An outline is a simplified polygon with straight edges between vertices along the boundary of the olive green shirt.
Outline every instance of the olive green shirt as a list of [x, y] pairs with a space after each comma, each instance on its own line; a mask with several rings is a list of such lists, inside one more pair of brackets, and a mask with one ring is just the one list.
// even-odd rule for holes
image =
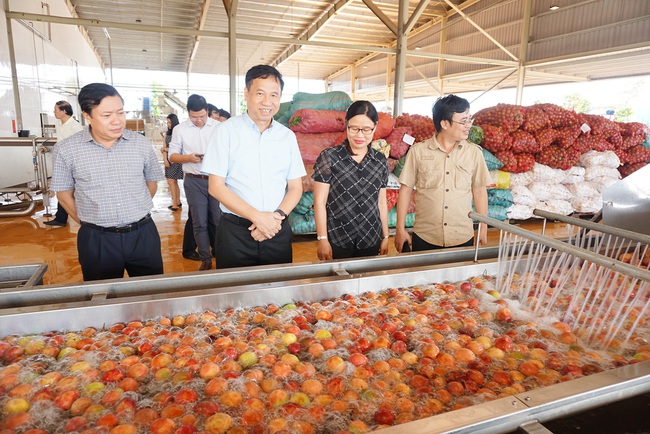
[[467, 215], [472, 209], [472, 189], [490, 185], [491, 179], [482, 152], [479, 146], [465, 140], [459, 141], [448, 155], [439, 144], [435, 136], [427, 140], [413, 145], [407, 154], [405, 164], [399, 178], [400, 183], [416, 190], [416, 215], [413, 230], [421, 238], [428, 243], [441, 246], [455, 246], [469, 241], [474, 235], [473, 222]]

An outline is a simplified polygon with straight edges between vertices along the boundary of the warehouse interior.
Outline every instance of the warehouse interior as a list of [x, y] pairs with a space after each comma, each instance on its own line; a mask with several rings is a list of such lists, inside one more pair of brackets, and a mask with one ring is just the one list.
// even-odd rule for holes
[[[496, 219], [470, 214], [476, 222], [489, 222], [487, 246], [397, 254], [391, 227], [388, 256], [318, 262], [315, 230], [293, 235], [293, 264], [198, 272], [198, 262], [182, 257], [183, 232], [189, 211], [181, 180], [181, 208], [172, 212], [167, 182], [159, 182], [151, 213], [161, 239], [165, 275], [83, 282], [76, 241], [80, 225], [71, 220], [65, 227], [47, 226], [59, 204], [50, 191], [53, 102], [62, 99], [74, 102], [81, 87], [92, 81], [112, 83], [115, 70], [173, 71], [185, 74], [187, 93], [202, 91], [192, 87], [192, 73], [228, 76], [230, 113], [241, 112], [242, 75], [255, 64], [275, 65], [288, 78], [323, 81], [313, 93], [345, 94], [338, 112], [353, 100], [367, 99], [388, 113], [392, 131], [425, 124], [432, 135], [432, 119], [403, 114], [404, 99], [515, 88], [517, 97], [504, 108], [523, 118], [522, 95], [532, 86], [650, 75], [650, 0], [3, 0], [0, 59], [0, 151], [5, 159], [0, 180], [0, 432], [38, 434], [52, 432], [112, 433], [271, 433], [278, 434], [419, 433], [500, 433], [649, 432], [647, 408], [650, 402], [650, 174], [650, 129], [646, 126], [565, 110], [554, 118], [536, 106], [537, 120], [545, 118], [544, 131], [569, 131], [548, 144], [559, 151], [562, 140], [574, 147], [579, 138], [601, 147], [593, 155], [572, 155], [572, 168], [544, 166], [544, 180], [537, 159], [541, 153], [526, 152], [526, 172], [518, 159], [492, 171], [494, 191], [543, 182], [548, 192], [573, 195], [565, 200], [571, 207], [589, 173], [599, 185], [596, 201], [602, 212], [552, 212], [529, 205], [526, 218]], [[170, 89], [163, 90], [165, 108], [157, 120], [140, 113], [126, 126], [148, 137], [157, 153], [162, 141], [156, 125], [169, 110], [184, 115], [185, 103]], [[528, 117], [506, 133], [538, 137]], [[302, 180], [305, 191], [313, 190], [313, 162], [302, 157], [309, 174]], [[486, 131], [500, 127], [489, 122], [497, 107], [478, 115]], [[401, 155], [386, 155], [393, 169], [405, 160], [407, 145]], [[302, 215], [313, 218], [313, 200]]]
[[[47, 34], [52, 25], [78, 25], [108, 79], [111, 68], [142, 69], [191, 73], [222, 74], [230, 77], [231, 89], [242, 90], [237, 78], [252, 66], [261, 63], [277, 66], [285, 76], [324, 80], [327, 89], [348, 92], [352, 98], [387, 102], [395, 115], [401, 114], [401, 102], [404, 98], [513, 87], [518, 89], [518, 103], [525, 86], [564, 82], [576, 82], [647, 74], [650, 61], [649, 4], [642, 0], [395, 0], [388, 1], [358, 0], [319, 1], [297, 0], [270, 2], [255, 0], [194, 1], [190, 0], [159, 1], [131, 0], [100, 2], [89, 0], [66, 0], [69, 16], [50, 15], [46, 3], [28, 3], [5, 0], [5, 14], [8, 19], [27, 22], [42, 34]], [[238, 112], [237, 93], [230, 95], [230, 112]]]

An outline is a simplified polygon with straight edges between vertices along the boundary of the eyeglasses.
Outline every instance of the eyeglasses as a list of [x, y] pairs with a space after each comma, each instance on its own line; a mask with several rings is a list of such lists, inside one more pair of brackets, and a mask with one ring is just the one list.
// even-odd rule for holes
[[375, 129], [375, 127], [367, 127], [359, 128], [361, 127], [348, 126], [347, 128], [350, 133], [354, 135], [359, 134], [357, 133], [362, 132], [364, 136], [365, 135], [369, 135], [373, 133]]
[[454, 121], [452, 118], [451, 122], [460, 124], [466, 126], [468, 125], [472, 125], [474, 122], [474, 120], [473, 116], [462, 121]]

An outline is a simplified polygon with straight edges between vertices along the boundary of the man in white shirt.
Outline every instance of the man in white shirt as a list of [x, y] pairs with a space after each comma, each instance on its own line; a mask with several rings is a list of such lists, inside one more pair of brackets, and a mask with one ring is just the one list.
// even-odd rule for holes
[[207, 225], [212, 224], [216, 228], [219, 222], [221, 213], [218, 201], [208, 193], [208, 176], [201, 173], [201, 164], [212, 134], [218, 122], [208, 117], [208, 105], [204, 97], [194, 94], [188, 98], [187, 105], [189, 119], [181, 123], [174, 128], [168, 154], [171, 162], [183, 164], [183, 171], [185, 175], [184, 186], [185, 193], [192, 217], [194, 234], [201, 263], [199, 270], [208, 270], [212, 268], [212, 259]]
[[[82, 130], [83, 128], [79, 122], [72, 117], [73, 113], [73, 109], [69, 102], [61, 100], [55, 103], [54, 112], [55, 118], [62, 123], [56, 125], [56, 132], [57, 142], [53, 149], [53, 165], [56, 154], [58, 143], [67, 138]], [[46, 225], [54, 227], [62, 227], [67, 226], [68, 214], [62, 206], [58, 205], [56, 214], [54, 219], [43, 223]]]

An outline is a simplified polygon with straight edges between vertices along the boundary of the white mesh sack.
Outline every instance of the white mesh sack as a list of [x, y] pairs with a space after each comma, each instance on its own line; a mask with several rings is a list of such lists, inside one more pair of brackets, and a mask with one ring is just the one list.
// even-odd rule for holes
[[564, 185], [556, 183], [537, 182], [533, 182], [527, 186], [528, 188], [538, 200], [547, 200], [554, 199], [567, 200], [573, 197], [571, 193]]
[[563, 171], [564, 175], [563, 184], [573, 184], [577, 183], [584, 182], [585, 167], [574, 166], [569, 169]]
[[574, 198], [571, 202], [572, 206], [576, 212], [585, 213], [596, 213], [601, 210], [603, 205], [602, 199], [599, 195], [598, 197], [582, 197]]
[[600, 193], [595, 186], [593, 182], [579, 182], [581, 183], [571, 184], [567, 185], [568, 190], [573, 194], [574, 198], [599, 197], [600, 197]]
[[552, 183], [558, 183], [562, 182], [565, 176], [563, 172], [559, 169], [555, 169], [543, 164], [535, 163], [532, 171], [533, 173], [533, 181], [536, 181]]
[[589, 181], [600, 177], [604, 177], [620, 179], [621, 176], [617, 169], [605, 166], [600, 165], [598, 166], [592, 166], [586, 167], [585, 174], [585, 180]]
[[533, 181], [533, 174], [532, 170], [527, 172], [517, 173], [511, 173], [510, 179], [510, 183], [511, 187], [517, 185], [526, 186]]
[[619, 181], [619, 178], [609, 177], [605, 176], [601, 176], [595, 178], [591, 181], [597, 190], [601, 193], [606, 188], [614, 184]]
[[542, 201], [538, 201], [535, 207], [539, 209], [558, 214], [563, 215], [570, 215], [574, 211], [572, 206], [570, 202], [563, 200], [552, 199], [550, 200]]
[[616, 168], [620, 166], [620, 160], [616, 154], [612, 151], [608, 151], [600, 152], [592, 150], [581, 155], [578, 164], [583, 167], [602, 166], [613, 168]]
[[529, 219], [533, 217], [533, 208], [530, 206], [518, 204], [513, 204], [506, 210], [508, 218], [510, 219], [525, 220]]
[[530, 190], [526, 187], [522, 185], [511, 186], [511, 191], [513, 198], [514, 205], [515, 204], [530, 206], [534, 206], [537, 201], [535, 197]]

